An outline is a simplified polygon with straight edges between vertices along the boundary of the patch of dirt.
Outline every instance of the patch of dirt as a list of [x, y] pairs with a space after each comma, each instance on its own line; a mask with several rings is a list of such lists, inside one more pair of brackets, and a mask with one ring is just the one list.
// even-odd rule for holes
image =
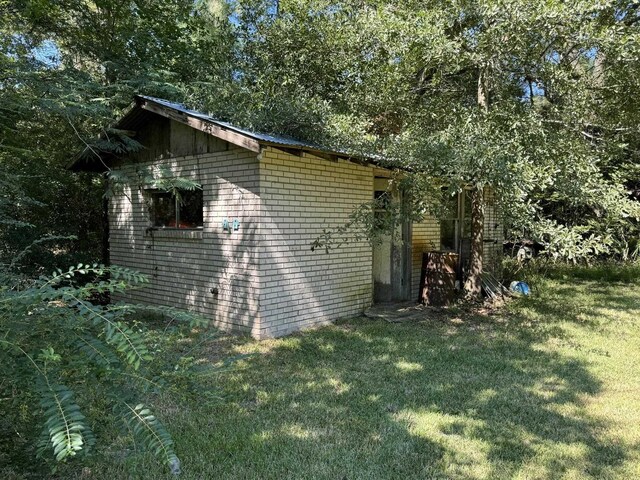
[[383, 304], [374, 306], [364, 312], [366, 318], [384, 320], [390, 323], [421, 322], [439, 322], [459, 326], [484, 320], [492, 316], [492, 320], [497, 320], [496, 316], [504, 314], [504, 306], [510, 299], [487, 300], [482, 302], [459, 301], [453, 305], [441, 307], [437, 307], [413, 303]]

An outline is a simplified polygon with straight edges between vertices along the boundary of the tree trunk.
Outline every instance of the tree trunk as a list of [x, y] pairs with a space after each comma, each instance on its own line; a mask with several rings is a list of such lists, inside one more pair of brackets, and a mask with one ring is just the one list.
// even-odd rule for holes
[[477, 102], [477, 103], [481, 110], [486, 113], [489, 109], [489, 81], [487, 69], [486, 67], [480, 67], [478, 75]]
[[468, 276], [464, 286], [467, 298], [472, 299], [477, 299], [481, 296], [483, 265], [484, 210], [484, 203], [483, 188], [475, 185], [471, 193], [471, 237], [469, 267]]
[[[484, 201], [483, 186], [475, 184], [471, 192], [471, 227], [470, 264], [468, 275], [465, 284], [465, 289], [467, 298], [472, 299], [479, 299], [481, 295], [483, 266], [483, 248], [484, 226]], [[487, 113], [489, 109], [489, 79], [487, 67], [480, 67], [478, 75], [477, 103], [482, 112]]]

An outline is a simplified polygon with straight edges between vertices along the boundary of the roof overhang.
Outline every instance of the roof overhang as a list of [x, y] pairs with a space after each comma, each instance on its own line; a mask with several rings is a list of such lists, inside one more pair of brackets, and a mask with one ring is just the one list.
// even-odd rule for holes
[[[113, 126], [119, 133], [131, 136], [135, 136], [135, 126], [148, 120], [149, 115], [157, 115], [184, 124], [237, 146], [259, 154], [263, 147], [273, 147], [297, 155], [302, 156], [305, 152], [325, 159], [335, 161], [342, 159], [361, 164], [371, 164], [376, 165], [380, 163], [372, 158], [324, 148], [320, 146], [300, 141], [289, 137], [264, 134], [242, 129], [225, 122], [213, 118], [203, 113], [188, 109], [184, 105], [157, 98], [141, 95], [135, 95], [134, 101], [125, 115], [117, 122]], [[113, 155], [108, 152], [98, 152], [87, 146], [82, 152], [73, 159], [68, 166], [70, 170], [103, 172], [108, 170], [108, 157]]]
[[247, 135], [243, 135], [229, 128], [224, 128], [218, 124], [213, 120], [201, 119], [199, 114], [191, 114], [187, 111], [167, 106], [165, 102], [160, 102], [149, 97], [136, 96], [136, 103], [139, 108], [159, 115], [189, 126], [195, 129], [214, 136], [235, 145], [257, 153], [260, 152], [261, 147], [259, 142]]

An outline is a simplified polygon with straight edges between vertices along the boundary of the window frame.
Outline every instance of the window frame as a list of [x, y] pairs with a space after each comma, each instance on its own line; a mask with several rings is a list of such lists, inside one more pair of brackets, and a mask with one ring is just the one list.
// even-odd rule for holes
[[[463, 190], [456, 193], [456, 209], [455, 216], [448, 216], [440, 220], [440, 250], [461, 253], [462, 245], [464, 239], [470, 239], [471, 211], [470, 206], [467, 213], [467, 204], [470, 199], [468, 196], [470, 191], [469, 187], [461, 189]], [[444, 222], [453, 222], [454, 226], [454, 236], [453, 240], [454, 244], [454, 248], [445, 248], [442, 235]], [[468, 229], [464, 227], [468, 225]]]
[[[202, 231], [204, 227], [204, 195], [202, 187], [193, 190], [177, 189], [183, 199], [185, 195], [192, 194], [199, 194], [201, 206], [201, 224], [189, 227], [180, 227], [181, 222], [180, 211], [183, 206], [177, 195], [172, 194], [172, 192], [153, 187], [147, 187], [144, 193], [147, 198], [147, 203], [149, 211], [149, 216], [151, 224], [150, 229], [155, 230], [186, 231]], [[176, 226], [158, 225], [156, 206], [156, 199], [161, 195], [168, 195], [173, 201], [173, 221]]]

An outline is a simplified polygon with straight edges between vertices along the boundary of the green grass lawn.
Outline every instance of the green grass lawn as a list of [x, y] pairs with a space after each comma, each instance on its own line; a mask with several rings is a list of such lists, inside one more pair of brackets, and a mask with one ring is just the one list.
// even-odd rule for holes
[[[163, 334], [161, 348], [193, 355], [196, 368], [223, 361], [229, 355], [253, 353], [222, 373], [208, 374], [205, 368], [197, 379], [201, 394], [189, 400], [166, 396], [154, 399], [155, 407], [175, 439], [185, 479], [317, 478], [338, 479], [390, 478], [514, 479], [640, 478], [640, 285], [637, 274], [617, 283], [614, 278], [598, 281], [598, 272], [533, 282], [534, 296], [516, 301], [495, 314], [470, 313], [452, 308], [419, 322], [393, 324], [361, 318], [282, 339], [263, 341], [225, 337], [195, 345], [185, 336]], [[95, 455], [81, 477], [100, 479], [129, 478], [169, 478], [166, 467], [122, 439]]]

